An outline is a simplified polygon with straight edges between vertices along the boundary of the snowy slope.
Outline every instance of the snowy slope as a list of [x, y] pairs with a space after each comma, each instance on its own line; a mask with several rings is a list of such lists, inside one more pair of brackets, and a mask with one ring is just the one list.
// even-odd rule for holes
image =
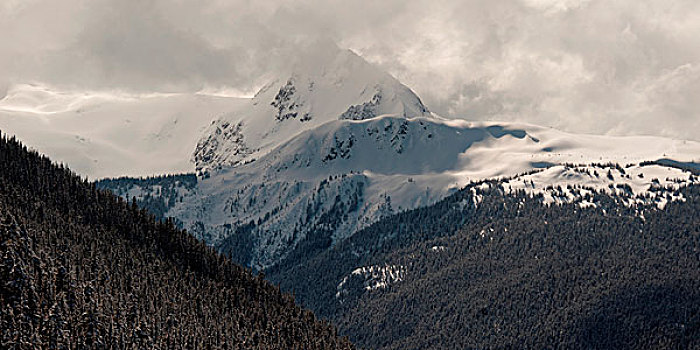
[[[592, 135], [575, 135], [536, 126], [499, 123], [474, 123], [429, 117], [406, 118], [402, 116], [385, 115], [365, 120], [335, 120], [301, 133], [254, 161], [217, 171], [199, 182], [196, 194], [176, 205], [168, 214], [177, 217], [189, 230], [212, 244], [226, 246], [236, 226], [253, 222], [256, 228], [250, 232], [253, 241], [249, 264], [258, 267], [268, 266], [278, 261], [304, 240], [312, 228], [326, 227], [331, 245], [386, 215], [433, 203], [472, 180], [510, 176], [562, 163], [618, 162], [624, 164], [665, 157], [691, 161], [700, 154], [700, 143], [645, 137], [603, 137]], [[558, 167], [540, 173], [543, 183], [555, 184], [567, 177], [544, 176]], [[654, 167], [641, 167], [638, 172], [649, 172], [649, 183], [656, 176]], [[610, 182], [600, 181], [599, 187], [609, 186]], [[674, 170], [670, 177], [674, 177], [684, 172]], [[643, 182], [635, 180], [635, 186], [643, 186]]]
[[125, 175], [140, 176], [170, 173], [192, 172], [194, 167], [189, 158], [201, 134], [211, 121], [223, 114], [239, 108], [247, 99], [199, 94], [174, 94], [130, 95], [115, 93], [81, 93], [56, 91], [38, 85], [18, 85], [11, 88], [0, 102], [0, 131], [17, 136], [25, 143], [56, 160], [67, 164], [75, 171], [92, 179]]
[[406, 117], [429, 116], [428, 110], [413, 92], [390, 75], [371, 65], [351, 51], [325, 47], [309, 54], [308, 60], [302, 60], [287, 76], [273, 80], [258, 92], [247, 107], [226, 115], [214, 122], [199, 141], [193, 157], [198, 172], [232, 166], [260, 157], [304, 130], [309, 130], [334, 120], [362, 120], [385, 114], [393, 114]]
[[256, 256], [252, 262], [255, 266], [264, 266], [279, 259], [292, 246], [304, 238], [307, 231], [328, 218], [323, 216], [339, 216], [343, 219], [331, 223], [334, 242], [376, 220], [397, 211], [431, 203], [458, 187], [467, 179], [453, 171], [465, 169], [470, 160], [463, 157], [473, 146], [488, 147], [492, 144], [511, 144], [510, 148], [519, 148], [534, 142], [521, 130], [496, 130], [485, 127], [455, 127], [435, 118], [407, 118], [396, 116], [382, 116], [360, 121], [336, 120], [300, 134], [255, 161], [214, 172], [211, 176], [200, 180], [197, 194], [177, 205], [169, 214], [184, 222], [188, 229], [215, 245], [230, 235], [229, 228], [253, 221], [257, 223]]

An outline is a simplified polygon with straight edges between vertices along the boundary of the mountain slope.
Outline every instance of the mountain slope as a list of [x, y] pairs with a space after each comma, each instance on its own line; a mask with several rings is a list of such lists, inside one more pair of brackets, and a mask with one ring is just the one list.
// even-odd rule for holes
[[[399, 116], [386, 115], [360, 121], [335, 120], [301, 133], [254, 161], [219, 170], [199, 179], [195, 190], [183, 192], [182, 200], [174, 204], [165, 215], [175, 217], [195, 235], [218, 247], [241, 263], [261, 268], [277, 263], [306, 238], [307, 233], [322, 225], [327, 230], [318, 249], [325, 249], [375, 221], [397, 212], [431, 204], [474, 180], [502, 176], [508, 176], [571, 162], [613, 161], [630, 162], [657, 159], [667, 154], [684, 160], [700, 153], [700, 144], [649, 137], [604, 137], [589, 135], [574, 135], [536, 126], [493, 123], [473, 123], [435, 118], [407, 118]], [[647, 178], [633, 180], [638, 192], [647, 190], [656, 176], [651, 167], [641, 167], [638, 173], [647, 173]], [[598, 169], [604, 173], [595, 178], [603, 188], [613, 183], [605, 177], [607, 169]], [[550, 177], [538, 184], [543, 189], [564, 180]], [[678, 176], [681, 171], [671, 169], [660, 181], [666, 183], [666, 178]], [[698, 181], [685, 176], [684, 182]], [[605, 158], [599, 155], [606, 148]]]
[[[335, 120], [300, 134], [255, 161], [218, 171], [199, 181], [197, 188], [166, 214], [175, 217], [196, 235], [237, 257], [238, 238], [248, 241], [252, 250], [241, 262], [257, 267], [267, 266], [278, 261], [306, 236], [307, 231], [317, 225], [325, 225], [329, 230], [329, 244], [344, 238], [358, 229], [394, 212], [432, 203], [459, 186], [460, 176], [454, 173], [464, 167], [462, 155], [470, 149], [496, 144], [518, 148], [533, 142], [524, 131], [502, 128], [455, 126], [434, 118], [408, 118], [396, 116], [382, 116], [360, 121]], [[244, 237], [235, 233], [235, 229], [244, 225], [254, 226]]]
[[349, 349], [353, 347], [346, 341], [337, 337], [332, 327], [315, 319], [312, 313], [296, 306], [293, 299], [248, 270], [234, 264], [184, 232], [174, 228], [171, 222], [156, 222], [150, 214], [87, 182], [64, 168], [53, 165], [48, 159], [29, 151], [16, 141], [3, 136], [0, 140], [0, 230], [0, 308], [0, 341], [3, 348], [200, 348]]
[[287, 290], [293, 290], [303, 304], [336, 322], [341, 330], [360, 346], [381, 349], [507, 348], [634, 349], [697, 349], [700, 336], [700, 258], [700, 185], [696, 184], [661, 190], [667, 195], [677, 198], [660, 209], [655, 201], [639, 202], [646, 197], [623, 192], [607, 192], [591, 187], [574, 191], [589, 191], [591, 205], [580, 207], [580, 203], [563, 201], [545, 205], [546, 196], [528, 194], [523, 190], [508, 192], [506, 180], [475, 183], [435, 204], [384, 218], [325, 251], [293, 253], [279, 265], [266, 270], [267, 276]]

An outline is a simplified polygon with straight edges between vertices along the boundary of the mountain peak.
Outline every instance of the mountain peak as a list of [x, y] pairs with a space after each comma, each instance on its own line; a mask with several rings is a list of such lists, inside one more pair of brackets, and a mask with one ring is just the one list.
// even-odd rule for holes
[[234, 166], [261, 157], [272, 149], [302, 132], [334, 120], [364, 120], [387, 114], [405, 117], [430, 116], [430, 113], [416, 94], [389, 74], [381, 70], [350, 50], [342, 50], [335, 46], [322, 45], [305, 51], [291, 65], [290, 71], [273, 80], [258, 91], [248, 107], [214, 121], [207, 132], [199, 142], [193, 156], [197, 171], [201, 173], [213, 169]]

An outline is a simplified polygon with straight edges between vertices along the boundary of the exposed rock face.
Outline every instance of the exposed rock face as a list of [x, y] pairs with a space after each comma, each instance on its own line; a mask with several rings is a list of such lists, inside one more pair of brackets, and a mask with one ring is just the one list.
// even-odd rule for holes
[[196, 171], [198, 174], [202, 173], [204, 164], [217, 164], [217, 167], [232, 167], [238, 165], [243, 158], [252, 153], [252, 150], [248, 148], [244, 141], [244, 136], [241, 131], [242, 129], [242, 122], [234, 124], [224, 120], [217, 120], [212, 122], [209, 133], [204, 138], [200, 139], [192, 156], [192, 160], [196, 165]]

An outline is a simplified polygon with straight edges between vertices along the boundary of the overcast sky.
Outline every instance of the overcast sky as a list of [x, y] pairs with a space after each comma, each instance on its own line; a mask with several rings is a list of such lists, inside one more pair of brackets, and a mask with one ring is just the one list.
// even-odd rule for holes
[[339, 0], [315, 1], [159, 0], [0, 0], [0, 91], [13, 83], [37, 82], [75, 90], [122, 90], [131, 92], [182, 91], [226, 88], [248, 93], [286, 65], [298, 49], [318, 40], [331, 40], [381, 66], [418, 93], [431, 110], [445, 116], [472, 119], [517, 120], [579, 132], [622, 134], [654, 134], [700, 141], [700, 0], [401, 0], [361, 1]]

